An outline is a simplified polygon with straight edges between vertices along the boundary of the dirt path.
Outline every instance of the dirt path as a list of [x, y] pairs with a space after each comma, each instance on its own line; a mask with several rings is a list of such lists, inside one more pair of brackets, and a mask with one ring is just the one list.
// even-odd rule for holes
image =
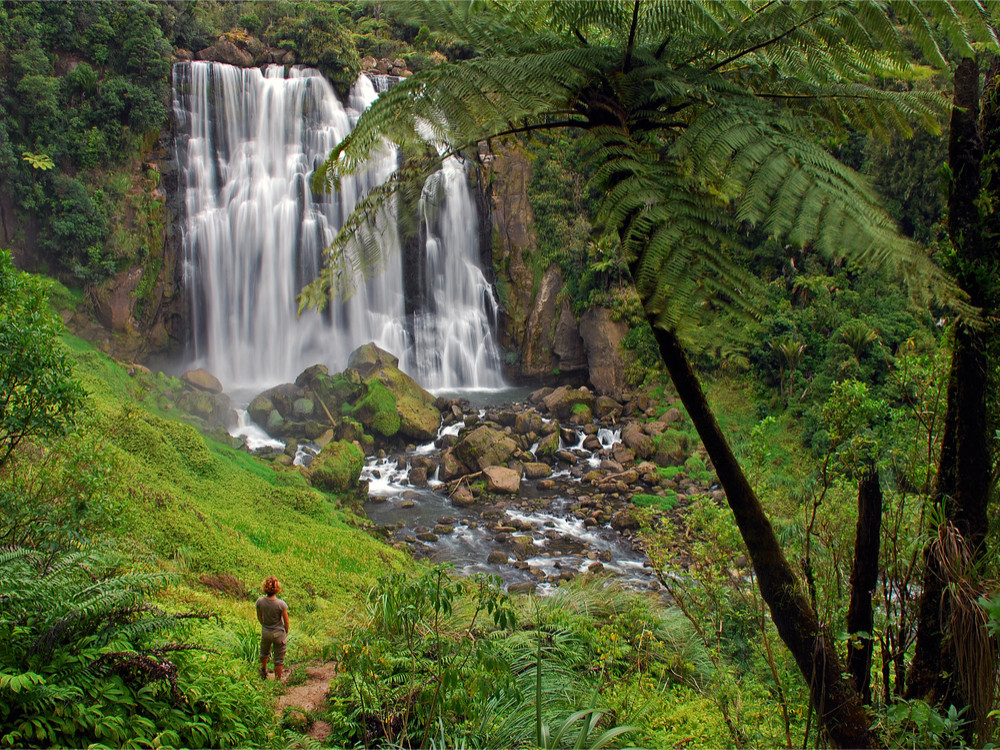
[[[288, 688], [286, 693], [278, 698], [276, 709], [277, 716], [281, 717], [284, 713], [286, 708], [295, 707], [307, 713], [314, 711], [322, 706], [326, 699], [329, 691], [329, 682], [337, 673], [336, 663], [330, 662], [323, 664], [304, 668], [307, 676], [306, 683]], [[312, 723], [307, 734], [314, 739], [321, 742], [329, 736], [331, 729], [329, 724], [321, 720], [317, 720]]]

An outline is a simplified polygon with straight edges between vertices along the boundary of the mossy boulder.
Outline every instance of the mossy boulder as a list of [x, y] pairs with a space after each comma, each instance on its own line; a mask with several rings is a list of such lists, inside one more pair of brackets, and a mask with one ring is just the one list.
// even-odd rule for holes
[[370, 393], [374, 383], [379, 383], [395, 398], [395, 408], [399, 418], [398, 434], [425, 443], [435, 439], [440, 421], [440, 411], [434, 406], [435, 398], [412, 379], [398, 368], [398, 358], [370, 343], [356, 349], [350, 357], [347, 373], [353, 372], [368, 386]]
[[574, 414], [574, 407], [581, 404], [586, 406], [588, 410], [592, 410], [596, 404], [596, 399], [593, 393], [585, 387], [577, 388], [572, 388], [568, 386], [561, 386], [542, 399], [542, 403], [549, 412], [559, 420], [570, 420]]
[[401, 419], [397, 409], [397, 403], [395, 395], [378, 380], [374, 379], [366, 384], [367, 394], [354, 405], [346, 404], [342, 405], [342, 414], [351, 416], [367, 428], [385, 437], [392, 437], [400, 430]]
[[364, 454], [355, 444], [345, 441], [335, 441], [328, 444], [313, 461], [310, 467], [312, 483], [317, 488], [334, 493], [348, 492], [358, 487], [358, 479], [364, 464]]

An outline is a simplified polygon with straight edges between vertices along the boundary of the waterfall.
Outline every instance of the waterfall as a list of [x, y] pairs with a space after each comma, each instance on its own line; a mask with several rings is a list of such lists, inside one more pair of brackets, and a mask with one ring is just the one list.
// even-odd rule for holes
[[182, 228], [185, 284], [192, 301], [192, 342], [195, 364], [211, 370], [229, 389], [262, 387], [291, 380], [306, 367], [321, 362], [339, 371], [354, 348], [371, 340], [400, 358], [400, 367], [431, 389], [502, 386], [490, 315], [495, 315], [496, 302], [478, 264], [476, 212], [463, 166], [451, 159], [426, 185], [420, 208], [424, 225], [426, 305], [404, 300], [404, 276], [417, 270], [404, 267], [394, 215], [380, 235], [385, 268], [368, 281], [357, 279], [352, 296], [335, 299], [325, 311], [297, 313], [296, 294], [320, 272], [321, 254], [359, 201], [397, 167], [396, 151], [386, 146], [364, 173], [343, 179], [339, 193], [314, 195], [308, 185], [312, 173], [351, 130], [362, 112], [379, 95], [369, 77], [361, 76], [343, 105], [328, 82], [315, 69], [275, 66], [243, 69], [219, 63], [191, 62], [174, 65], [174, 112], [184, 211]]

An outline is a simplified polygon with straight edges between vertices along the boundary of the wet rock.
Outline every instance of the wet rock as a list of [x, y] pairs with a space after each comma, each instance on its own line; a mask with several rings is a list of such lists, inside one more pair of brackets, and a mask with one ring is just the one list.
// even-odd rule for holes
[[614, 420], [618, 419], [623, 412], [624, 406], [613, 398], [605, 395], [599, 395], [596, 400], [594, 410], [596, 415], [601, 421]]
[[420, 455], [416, 455], [411, 458], [411, 466], [425, 469], [430, 477], [437, 468], [437, 465], [433, 459], [428, 456]]
[[636, 530], [640, 529], [640, 523], [633, 510], [629, 508], [618, 510], [612, 517], [611, 522], [611, 527], [620, 532]]
[[515, 442], [507, 435], [499, 431], [486, 426], [479, 426], [461, 438], [451, 450], [458, 461], [465, 467], [468, 472], [483, 470], [490, 466], [497, 466], [506, 462], [517, 449]]
[[532, 537], [527, 535], [519, 535], [511, 537], [511, 542], [515, 556], [519, 560], [523, 560], [527, 557], [533, 556], [534, 552], [534, 546]]
[[415, 501], [411, 499], [404, 499], [399, 503], [399, 507], [404, 509], [413, 508], [415, 505]]
[[446, 524], [436, 524], [433, 530], [433, 533], [439, 535], [446, 535], [452, 533], [454, 530], [454, 526]]
[[487, 559], [487, 563], [495, 565], [498, 564], [504, 564], [508, 561], [508, 557], [507, 553], [499, 550], [495, 550], [490, 552]]
[[423, 467], [412, 467], [408, 473], [408, 480], [411, 485], [418, 487], [426, 487], [428, 483], [427, 478], [427, 470]]
[[201, 50], [195, 54], [195, 59], [199, 60], [225, 63], [239, 67], [251, 67], [254, 63], [254, 57], [248, 50], [244, 49], [225, 37], [220, 37], [216, 44]]
[[509, 585], [507, 591], [511, 594], [532, 594], [537, 588], [537, 583], [530, 581], [526, 581], [524, 582], [517, 582]]
[[534, 455], [538, 458], [550, 458], [554, 456], [559, 447], [559, 434], [554, 432], [540, 439]]
[[588, 565], [587, 569], [588, 573], [593, 574], [598, 574], [604, 571], [604, 565], [600, 561], [596, 561]]
[[526, 478], [531, 479], [540, 479], [548, 476], [552, 473], [551, 468], [548, 464], [537, 462], [524, 463], [523, 467]]
[[211, 393], [223, 393], [223, 387], [220, 381], [213, 375], [206, 370], [202, 369], [195, 369], [185, 372], [181, 377], [182, 380], [197, 389]]
[[529, 396], [529, 401], [536, 405], [541, 405], [546, 397], [554, 391], [555, 389], [551, 387], [544, 387], [532, 392]]
[[229, 396], [223, 393], [215, 393], [202, 390], [185, 390], [180, 396], [177, 401], [178, 408], [203, 420], [210, 426], [223, 426], [227, 423], [231, 405]]
[[451, 504], [456, 507], [464, 508], [472, 506], [475, 502], [475, 498], [469, 488], [463, 485], [461, 485], [454, 490], [450, 497]]
[[527, 435], [531, 433], [541, 434], [544, 424], [541, 415], [532, 410], [527, 412], [523, 412], [517, 415], [513, 427], [515, 433], [522, 435]]
[[457, 523], [457, 518], [450, 516], [442, 516], [437, 519], [437, 524], [454, 525]]
[[439, 541], [438, 535], [432, 532], [424, 532], [426, 533], [417, 534], [416, 537], [419, 540], [428, 543], [433, 543]]
[[634, 422], [629, 422], [622, 430], [622, 440], [628, 448], [632, 450], [636, 456], [646, 459], [652, 456], [654, 448], [654, 444], [652, 438], [645, 434], [640, 425]]
[[604, 562], [609, 562], [613, 560], [613, 556], [610, 550], [601, 550], [598, 554], [598, 559]]
[[439, 470], [439, 478], [443, 481], [450, 481], [468, 472], [455, 456], [452, 448], [448, 448], [440, 457]]
[[596, 436], [590, 435], [585, 438], [583, 442], [583, 448], [589, 451], [594, 452], [602, 449], [602, 445]]
[[567, 450], [558, 450], [555, 455], [558, 459], [572, 465], [576, 464], [579, 458], [573, 453]]
[[313, 485], [328, 492], [341, 493], [357, 488], [359, 476], [364, 463], [364, 454], [355, 444], [342, 441], [336, 441], [327, 445], [310, 464], [310, 474]]
[[553, 489], [556, 485], [555, 480], [549, 479], [543, 479], [538, 481], [537, 486], [538, 490], [548, 491]]
[[491, 492], [497, 492], [511, 494], [517, 494], [520, 489], [520, 472], [508, 468], [497, 466], [489, 466], [482, 470], [488, 481], [487, 489]]
[[577, 388], [572, 388], [568, 386], [561, 386], [544, 398], [542, 402], [547, 410], [559, 420], [569, 420], [575, 413], [574, 409], [579, 405], [584, 406], [589, 412], [597, 402], [593, 393], [585, 387]]
[[[616, 443], [611, 450], [611, 454], [614, 460], [623, 465], [627, 465], [631, 463], [635, 460], [635, 454], [631, 449], [620, 443]], [[655, 465], [652, 469], [655, 470]]]

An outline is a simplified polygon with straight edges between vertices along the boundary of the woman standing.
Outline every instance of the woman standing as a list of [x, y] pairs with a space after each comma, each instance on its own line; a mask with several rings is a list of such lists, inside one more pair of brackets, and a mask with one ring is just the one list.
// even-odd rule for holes
[[260, 650], [261, 667], [260, 672], [262, 680], [267, 678], [267, 664], [273, 647], [275, 679], [281, 680], [283, 673], [283, 665], [286, 649], [289, 626], [288, 606], [282, 599], [276, 598], [282, 587], [276, 577], [268, 576], [261, 585], [265, 596], [259, 597], [256, 602], [257, 618], [262, 627]]

